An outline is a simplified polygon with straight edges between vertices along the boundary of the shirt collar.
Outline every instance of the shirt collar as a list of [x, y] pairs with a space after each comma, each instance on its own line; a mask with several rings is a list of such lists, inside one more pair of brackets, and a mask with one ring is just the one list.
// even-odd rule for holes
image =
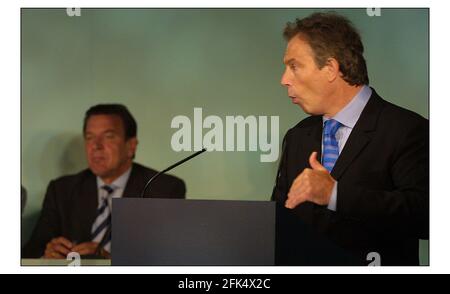
[[[112, 183], [108, 186], [111, 186], [115, 188], [115, 189], [119, 188], [121, 189], [125, 189], [126, 184], [130, 175], [132, 167], [131, 166], [128, 170], [119, 177]], [[101, 178], [97, 176], [96, 178], [97, 180], [97, 187], [99, 190], [102, 186], [106, 185], [105, 184]]]
[[[364, 85], [361, 89], [344, 108], [335, 115], [332, 119], [336, 120], [346, 127], [353, 128], [358, 120], [363, 110], [370, 98], [372, 93], [372, 89], [368, 86]], [[323, 116], [323, 122], [324, 122], [330, 119]]]

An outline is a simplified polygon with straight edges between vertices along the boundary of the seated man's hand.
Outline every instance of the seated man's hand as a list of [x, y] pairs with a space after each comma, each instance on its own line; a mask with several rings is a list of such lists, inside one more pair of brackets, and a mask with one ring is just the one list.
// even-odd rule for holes
[[292, 209], [304, 202], [307, 201], [315, 203], [319, 205], [327, 205], [330, 200], [335, 181], [326, 168], [321, 165], [317, 160], [317, 152], [313, 152], [310, 156], [309, 161], [312, 169], [308, 168], [304, 169], [297, 177], [292, 184], [284, 207]]
[[[86, 242], [77, 245], [73, 247], [71, 251], [79, 253], [81, 256], [84, 255], [91, 255], [95, 254], [97, 249], [98, 243], [96, 242]], [[110, 253], [102, 248], [100, 251], [100, 254], [102, 257], [110, 259], [111, 258]]]
[[46, 249], [44, 254], [44, 258], [53, 259], [65, 259], [68, 253], [69, 254], [72, 250], [73, 245], [70, 241], [63, 237], [53, 238], [46, 246]]

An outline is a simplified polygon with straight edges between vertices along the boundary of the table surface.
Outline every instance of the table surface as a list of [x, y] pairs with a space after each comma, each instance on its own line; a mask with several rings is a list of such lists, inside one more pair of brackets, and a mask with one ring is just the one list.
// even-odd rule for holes
[[[74, 262], [73, 260], [69, 260], [61, 259], [57, 260], [51, 259], [21, 259], [21, 265], [24, 266], [68, 266], [69, 264]], [[111, 260], [107, 259], [81, 259], [80, 261], [80, 265], [83, 266], [110, 266], [111, 264]]]

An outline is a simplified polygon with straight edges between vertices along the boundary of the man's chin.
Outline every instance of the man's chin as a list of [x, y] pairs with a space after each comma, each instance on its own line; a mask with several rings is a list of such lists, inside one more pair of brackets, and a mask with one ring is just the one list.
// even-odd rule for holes
[[307, 114], [313, 116], [322, 115], [324, 114], [318, 111], [313, 110], [315, 109], [308, 108], [303, 105], [299, 104], [297, 104], [303, 111], [304, 112]]
[[101, 178], [108, 177], [109, 173], [110, 172], [102, 168], [100, 168], [90, 167], [91, 172], [95, 175]]
[[304, 112], [307, 114], [311, 114], [309, 109], [307, 108], [303, 105], [299, 103], [294, 103], [297, 104], [303, 111]]

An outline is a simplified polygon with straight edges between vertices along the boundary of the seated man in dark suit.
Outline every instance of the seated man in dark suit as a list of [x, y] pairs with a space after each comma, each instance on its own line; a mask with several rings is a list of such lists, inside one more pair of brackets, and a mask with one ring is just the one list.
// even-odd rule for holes
[[[354, 258], [352, 264], [367, 264], [371, 256], [379, 256], [378, 265], [419, 265], [418, 250], [419, 238], [428, 239], [429, 179], [429, 132], [428, 121], [419, 115], [385, 101], [370, 87], [365, 60], [363, 54], [364, 48], [359, 34], [347, 19], [334, 13], [316, 13], [286, 26], [284, 35], [288, 42], [284, 58], [285, 68], [281, 83], [286, 87], [291, 100], [311, 116], [303, 120], [287, 132], [284, 139], [283, 152], [275, 188], [272, 197], [283, 207], [280, 211], [294, 219], [290, 224], [303, 224], [347, 253]], [[278, 264], [299, 264], [303, 256], [312, 252], [302, 252], [296, 244], [301, 244], [303, 236], [294, 228], [279, 227], [279, 232], [283, 231], [277, 251]]]
[[[133, 162], [138, 142], [136, 121], [125, 106], [116, 104], [105, 104], [92, 107], [86, 113], [83, 129], [85, 148], [89, 168], [74, 175], [65, 176], [50, 182], [44, 201], [40, 217], [31, 238], [23, 249], [23, 257], [65, 258], [69, 252], [76, 252], [82, 255], [91, 255], [99, 251], [103, 257], [109, 257], [111, 245], [110, 239], [111, 213], [111, 198], [120, 197], [135, 197], [139, 196], [146, 183], [157, 171], [148, 168]], [[184, 182], [180, 179], [169, 175], [162, 175], [146, 192], [145, 197], [157, 197], [184, 198], [186, 190]], [[99, 241], [103, 239], [104, 246], [96, 252]]]

